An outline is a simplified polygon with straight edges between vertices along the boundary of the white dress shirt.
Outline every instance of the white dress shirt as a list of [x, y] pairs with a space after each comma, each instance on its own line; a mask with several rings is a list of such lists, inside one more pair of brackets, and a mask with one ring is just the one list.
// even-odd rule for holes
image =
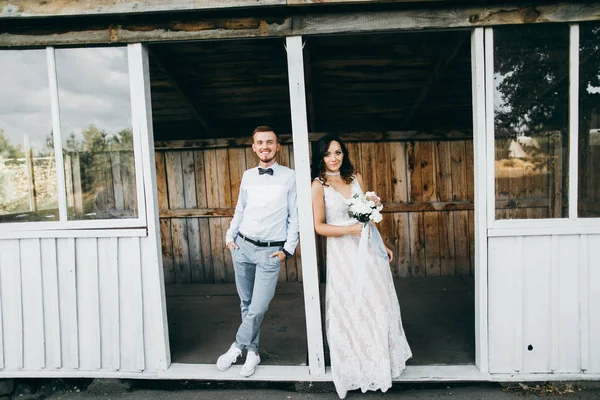
[[235, 212], [229, 228], [226, 234], [226, 244], [235, 239], [240, 232], [248, 238], [263, 241], [285, 241], [284, 250], [293, 255], [298, 242], [298, 217], [295, 172], [291, 169], [275, 163], [271, 167], [273, 171], [273, 175], [266, 174], [260, 175], [257, 167], [245, 171], [242, 178]]

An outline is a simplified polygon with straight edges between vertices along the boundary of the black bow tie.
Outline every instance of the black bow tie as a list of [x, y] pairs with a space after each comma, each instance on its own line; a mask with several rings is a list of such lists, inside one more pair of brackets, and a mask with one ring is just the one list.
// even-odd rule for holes
[[258, 169], [259, 173], [259, 175], [268, 174], [272, 176], [273, 174], [273, 169], [271, 168], [264, 169], [259, 167]]

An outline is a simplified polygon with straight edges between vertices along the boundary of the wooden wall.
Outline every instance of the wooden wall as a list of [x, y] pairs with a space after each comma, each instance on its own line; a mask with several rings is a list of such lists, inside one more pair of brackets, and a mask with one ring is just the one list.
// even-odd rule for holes
[[[392, 268], [394, 275], [401, 277], [419, 277], [449, 275], [469, 276], [473, 274], [474, 241], [473, 200], [473, 153], [472, 140], [451, 141], [393, 142], [360, 142], [348, 143], [349, 152], [357, 168], [364, 176], [365, 190], [375, 190], [385, 202], [384, 217], [380, 228], [386, 244], [396, 252]], [[221, 283], [234, 281], [233, 268], [229, 252], [225, 247], [224, 236], [230, 222], [237, 199], [242, 171], [256, 165], [256, 157], [249, 147], [201, 148], [185, 150], [173, 150], [162, 148], [156, 151], [156, 160], [163, 259], [166, 283]], [[280, 280], [293, 282], [302, 280], [301, 257], [298, 253], [281, 269]], [[284, 144], [279, 155], [281, 164], [294, 168], [292, 144]], [[318, 238], [319, 259], [324, 261], [325, 239]], [[322, 281], [325, 275], [324, 266], [320, 262]]]
[[[225, 246], [225, 234], [229, 226], [238, 197], [240, 180], [244, 171], [257, 165], [257, 160], [250, 147], [238, 148], [199, 149], [183, 151], [156, 151], [156, 162], [163, 260], [166, 283], [222, 283], [235, 281], [230, 252]], [[282, 266], [280, 274], [280, 281], [300, 281], [302, 275], [300, 254], [298, 250], [295, 255]], [[280, 164], [293, 167], [293, 154], [291, 145], [284, 145], [278, 155]]]
[[490, 237], [488, 250], [489, 316], [489, 373], [584, 373], [588, 374], [600, 373], [600, 314], [597, 310], [600, 306], [600, 268], [597, 268], [600, 257], [600, 235], [573, 234], [505, 237]]
[[0, 239], [0, 292], [2, 296], [0, 306], [0, 374], [23, 372], [23, 377], [46, 376], [91, 376], [96, 372], [147, 373], [165, 369], [168, 364], [168, 351], [164, 336], [163, 298], [159, 291], [161, 286], [155, 236], [137, 237], [117, 237], [127, 230], [90, 231], [83, 232], [87, 237]]

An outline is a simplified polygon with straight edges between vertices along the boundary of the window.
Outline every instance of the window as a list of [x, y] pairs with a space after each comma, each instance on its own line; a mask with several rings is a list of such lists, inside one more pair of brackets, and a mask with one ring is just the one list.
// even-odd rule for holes
[[127, 55], [126, 48], [56, 49], [56, 62], [64, 163], [68, 212], [69, 220], [137, 217], [137, 207], [129, 85]]
[[600, 157], [600, 24], [594, 23], [592, 24], [581, 24], [580, 29], [579, 67], [579, 146], [578, 203], [578, 217], [600, 217]]
[[2, 74], [0, 74], [0, 228], [10, 222], [19, 222], [10, 226], [14, 229], [99, 228], [145, 226], [141, 180], [141, 170], [136, 163], [136, 157], [139, 153], [139, 128], [132, 117], [132, 98], [127, 47], [96, 47], [92, 48], [31, 50], [1, 50], [0, 54]]
[[499, 27], [494, 29], [494, 108], [496, 219], [520, 219], [565, 218], [568, 212], [568, 178], [569, 36], [569, 26], [552, 24], [542, 25], [528, 25]]
[[52, 124], [50, 102], [50, 94], [46, 64], [46, 52], [42, 50], [27, 50], [23, 51], [3, 50], [0, 54], [0, 130], [0, 222], [58, 221], [58, 194], [56, 168], [52, 138]]

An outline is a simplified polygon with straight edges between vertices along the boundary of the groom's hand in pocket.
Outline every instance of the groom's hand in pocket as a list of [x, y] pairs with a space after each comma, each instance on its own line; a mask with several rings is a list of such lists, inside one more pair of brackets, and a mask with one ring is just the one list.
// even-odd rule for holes
[[270, 258], [274, 257], [278, 257], [281, 263], [282, 263], [286, 260], [286, 256], [284, 252], [280, 250], [280, 251], [275, 252], [273, 253], [269, 256]]

